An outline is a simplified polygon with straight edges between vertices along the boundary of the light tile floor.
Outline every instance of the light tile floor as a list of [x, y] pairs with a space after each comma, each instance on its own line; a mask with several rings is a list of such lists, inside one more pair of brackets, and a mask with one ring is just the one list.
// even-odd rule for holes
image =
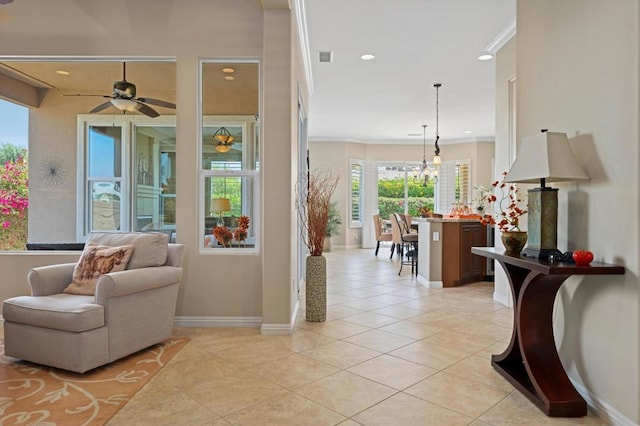
[[492, 300], [493, 283], [483, 282], [447, 289], [428, 289], [418, 283], [406, 267], [398, 277], [399, 261], [389, 259], [389, 250], [381, 249], [377, 258], [371, 250], [337, 250], [326, 254], [328, 267], [328, 310], [326, 323], [305, 322], [303, 300], [294, 335], [288, 336], [263, 336], [256, 328], [176, 328], [176, 334], [189, 336], [192, 340], [107, 424], [116, 425], [395, 425], [598, 425], [607, 424], [591, 414], [581, 419], [549, 419], [492, 369], [489, 356], [506, 348], [511, 333], [512, 310]]

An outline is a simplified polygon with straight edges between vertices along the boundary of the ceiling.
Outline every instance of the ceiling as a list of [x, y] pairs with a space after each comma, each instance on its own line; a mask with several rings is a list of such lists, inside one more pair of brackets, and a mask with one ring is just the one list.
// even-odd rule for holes
[[[442, 83], [439, 93], [439, 129], [442, 143], [478, 140], [492, 140], [494, 136], [494, 60], [478, 61], [477, 56], [489, 47], [493, 49], [500, 38], [514, 30], [515, 16], [515, 0], [304, 0], [307, 22], [309, 62], [312, 70], [312, 93], [308, 108], [310, 140], [323, 141], [342, 140], [367, 143], [422, 143], [422, 125], [427, 123], [427, 141], [433, 141], [436, 122], [436, 95], [433, 83]], [[13, 70], [32, 77], [31, 84], [52, 88], [60, 94], [110, 95], [113, 82], [122, 78], [122, 63], [117, 61], [94, 61], [88, 62], [7, 62], [0, 66], [0, 73], [16, 74]], [[138, 96], [175, 102], [175, 62], [136, 62], [127, 63], [127, 80], [136, 84]], [[81, 4], [78, 0], [58, 0], [56, 4], [56, 13], [72, 16]], [[116, 22], [120, 12], [111, 8], [101, 8], [94, 19], [103, 23]], [[0, 7], [0, 12], [11, 10], [17, 17], [20, 13], [19, 7], [28, 4], [19, 1]], [[210, 66], [211, 82], [229, 85], [223, 78], [220, 70]], [[317, 55], [322, 51], [332, 51], [333, 62], [321, 64]], [[210, 109], [213, 114], [255, 114], [251, 111], [221, 111]], [[377, 57], [369, 62], [359, 59], [362, 53], [372, 53]], [[232, 84], [240, 85], [244, 81], [241, 70]], [[55, 75], [57, 69], [69, 70], [70, 76]], [[163, 115], [172, 111], [153, 106]], [[92, 10], [83, 8], [82, 12], [91, 16]], [[258, 83], [254, 73], [247, 78]], [[113, 13], [115, 21], [109, 19], [108, 13]], [[114, 113], [111, 107], [103, 113]], [[104, 101], [96, 97], [96, 105]], [[204, 98], [220, 99], [219, 95]], [[174, 0], [162, 0], [170, 5]], [[211, 84], [211, 90], [220, 90]]]
[[[422, 143], [422, 125], [427, 123], [427, 141], [433, 141], [436, 124], [436, 90], [431, 86], [435, 83], [444, 83], [439, 90], [439, 132], [443, 143], [467, 140], [494, 140], [494, 60], [478, 61], [478, 56], [497, 39], [515, 26], [515, 0], [305, 0], [314, 89], [309, 108], [309, 135], [312, 140], [346, 140], [374, 143], [411, 142]], [[318, 51], [333, 51], [333, 63], [319, 63]], [[377, 57], [369, 62], [359, 58], [365, 53], [372, 53]]]

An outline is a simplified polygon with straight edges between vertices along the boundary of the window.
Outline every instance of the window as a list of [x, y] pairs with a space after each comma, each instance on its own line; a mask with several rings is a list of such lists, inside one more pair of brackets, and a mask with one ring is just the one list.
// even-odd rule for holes
[[[258, 111], [258, 63], [249, 61], [235, 63], [211, 61], [201, 61], [201, 86], [202, 101], [200, 155], [201, 160], [200, 177], [200, 212], [199, 231], [201, 252], [219, 254], [254, 253], [259, 252], [259, 172], [261, 143], [259, 138]], [[224, 79], [231, 75], [235, 79]]]
[[408, 214], [412, 216], [419, 216], [418, 208], [425, 207], [433, 210], [434, 202], [434, 193], [436, 185], [433, 179], [428, 180], [425, 187], [424, 180], [420, 179], [418, 175], [421, 164], [417, 163], [400, 163], [398, 164], [382, 164], [378, 165], [378, 181], [377, 185], [378, 201], [377, 209], [381, 217], [385, 219], [389, 218], [391, 214], [397, 213]]
[[358, 228], [362, 227], [363, 203], [363, 162], [358, 160], [350, 160], [350, 167], [351, 172], [350, 176], [351, 182], [350, 188], [351, 186], [350, 212], [351, 215], [350, 228]]
[[470, 160], [445, 161], [440, 167], [439, 181], [438, 186], [439, 194], [437, 207], [437, 211], [441, 213], [448, 214], [454, 206], [461, 205], [465, 205], [471, 203], [470, 188]]
[[78, 139], [79, 149], [78, 168], [84, 177], [78, 186], [79, 213], [77, 234], [79, 240], [84, 240], [91, 231], [140, 231], [151, 230], [169, 232], [174, 239], [176, 191], [175, 164], [176, 138], [174, 115], [153, 118], [129, 115], [115, 116], [79, 115], [78, 120]]

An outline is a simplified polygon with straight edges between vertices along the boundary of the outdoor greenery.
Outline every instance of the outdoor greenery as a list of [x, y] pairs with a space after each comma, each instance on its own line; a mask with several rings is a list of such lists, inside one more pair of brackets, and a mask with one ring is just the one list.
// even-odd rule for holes
[[[405, 182], [404, 178], [398, 178], [394, 179], [386, 179], [378, 181], [378, 205], [379, 213], [381, 218], [387, 218], [394, 213], [405, 213], [404, 202]], [[408, 209], [407, 213], [413, 216], [419, 216], [418, 208], [422, 207], [426, 207], [433, 211], [434, 207], [434, 185], [431, 181], [427, 186], [422, 186], [422, 182], [410, 179], [408, 182]]]
[[[28, 229], [28, 164], [25, 150], [10, 144], [1, 144], [0, 149], [0, 187], [0, 250], [24, 250], [26, 246]], [[16, 151], [19, 155], [15, 156]]]
[[334, 236], [339, 235], [339, 227], [342, 223], [340, 215], [337, 208], [337, 202], [332, 202], [330, 205], [327, 223], [326, 234], [327, 237], [331, 237]]
[[27, 150], [21, 147], [14, 145], [10, 143], [0, 143], [0, 165], [4, 165], [6, 162], [16, 162], [20, 156], [26, 158], [27, 154]]

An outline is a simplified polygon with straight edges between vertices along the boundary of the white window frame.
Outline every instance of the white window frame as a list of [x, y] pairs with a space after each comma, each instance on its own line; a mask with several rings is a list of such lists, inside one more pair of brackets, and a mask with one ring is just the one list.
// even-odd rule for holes
[[[79, 114], [77, 118], [77, 186], [76, 233], [78, 241], [85, 241], [92, 230], [89, 227], [91, 211], [91, 189], [90, 180], [113, 180], [119, 182], [121, 191], [120, 208], [120, 231], [130, 231], [134, 228], [133, 219], [135, 215], [135, 199], [136, 191], [134, 187], [136, 172], [136, 163], [132, 160], [134, 155], [133, 136], [137, 126], [150, 127], [176, 127], [176, 116], [162, 116], [153, 118], [137, 115], [111, 115]], [[90, 126], [108, 126], [121, 127], [121, 177], [115, 178], [101, 179], [97, 177], [90, 179], [88, 175], [88, 161], [87, 154], [88, 132]]]
[[[364, 191], [364, 160], [350, 159], [349, 166], [349, 208], [350, 228], [363, 228], [364, 201], [365, 196]], [[359, 167], [358, 186], [359, 190], [357, 195], [358, 201], [357, 200], [358, 206], [359, 218], [354, 220], [353, 214], [354, 208], [354, 196], [353, 192], [354, 174], [354, 166]]]
[[[198, 161], [200, 165], [198, 184], [198, 216], [196, 234], [199, 240], [198, 245], [198, 253], [210, 255], [254, 255], [260, 253], [261, 245], [260, 237], [261, 233], [260, 217], [262, 216], [261, 191], [261, 171], [257, 167], [255, 160], [256, 141], [260, 141], [260, 148], [264, 147], [262, 135], [256, 133], [261, 131], [262, 126], [257, 125], [259, 112], [254, 116], [203, 116], [203, 65], [207, 63], [223, 63], [227, 64], [240, 63], [254, 63], [260, 66], [259, 61], [255, 59], [200, 59], [198, 69], [198, 105]], [[217, 247], [205, 247], [205, 236], [203, 232], [205, 228], [205, 216], [209, 215], [206, 210], [205, 195], [206, 179], [215, 177], [233, 177], [248, 178], [252, 180], [253, 214], [249, 214], [250, 222], [254, 236], [253, 247], [240, 247], [234, 246], [225, 248]], [[229, 170], [225, 171], [204, 169], [202, 164], [204, 143], [203, 132], [204, 127], [221, 125], [243, 125], [243, 141], [242, 170]], [[244, 200], [246, 194], [242, 194]], [[260, 154], [264, 150], [260, 149]]]

